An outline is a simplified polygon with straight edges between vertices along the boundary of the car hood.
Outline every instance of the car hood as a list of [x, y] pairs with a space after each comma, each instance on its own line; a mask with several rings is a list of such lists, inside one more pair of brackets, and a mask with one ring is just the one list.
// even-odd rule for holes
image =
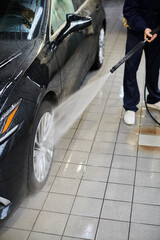
[[1, 87], [3, 85], [10, 80], [12, 80], [16, 77], [16, 73], [25, 60], [32, 50], [34, 46], [34, 41], [23, 41], [16, 42], [16, 41], [11, 43], [11, 41], [6, 42], [2, 41], [4, 42], [0, 42], [0, 83]]

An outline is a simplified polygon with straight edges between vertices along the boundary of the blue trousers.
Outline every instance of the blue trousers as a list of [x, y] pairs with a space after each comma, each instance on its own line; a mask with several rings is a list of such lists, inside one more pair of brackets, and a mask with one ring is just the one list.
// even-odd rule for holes
[[[146, 83], [149, 94], [147, 97], [147, 102], [151, 104], [153, 104], [159, 101], [160, 101], [160, 92], [158, 86], [158, 82], [160, 66], [160, 37], [157, 37], [154, 41], [150, 43], [146, 43], [144, 49], [145, 53], [146, 65]], [[125, 110], [137, 111], [138, 110], [137, 105], [139, 103], [140, 99], [140, 95], [138, 86], [137, 81], [137, 72], [140, 62], [142, 55], [143, 49], [140, 49], [138, 52], [133, 55], [130, 59], [126, 61], [125, 65], [124, 76], [124, 97], [123, 102]], [[144, 40], [144, 35], [140, 33], [138, 33], [128, 29], [127, 34], [126, 53], [127, 53], [133, 48], [141, 41]]]

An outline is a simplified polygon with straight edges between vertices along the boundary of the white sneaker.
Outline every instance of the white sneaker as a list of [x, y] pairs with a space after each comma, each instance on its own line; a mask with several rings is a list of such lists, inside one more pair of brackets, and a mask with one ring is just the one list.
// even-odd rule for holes
[[124, 118], [124, 122], [129, 125], [131, 125], [135, 124], [135, 113], [136, 112], [132, 111], [129, 110], [125, 112]]
[[160, 110], [160, 102], [158, 102], [154, 104], [148, 104], [147, 102], [147, 106], [154, 109], [159, 110]]

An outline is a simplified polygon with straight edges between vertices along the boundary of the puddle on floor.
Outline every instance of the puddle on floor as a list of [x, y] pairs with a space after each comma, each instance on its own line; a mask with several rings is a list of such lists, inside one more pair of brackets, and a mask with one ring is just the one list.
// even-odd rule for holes
[[[136, 141], [134, 145], [139, 146], [139, 150], [145, 152], [151, 153], [152, 152], [160, 154], [160, 128], [158, 127], [141, 127], [140, 130], [138, 141]], [[133, 130], [133, 134], [135, 134], [134, 132]], [[129, 141], [130, 143], [130, 140]]]

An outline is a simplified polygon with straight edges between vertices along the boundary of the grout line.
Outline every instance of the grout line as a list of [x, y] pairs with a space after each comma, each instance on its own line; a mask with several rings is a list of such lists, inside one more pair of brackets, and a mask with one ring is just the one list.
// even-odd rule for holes
[[[135, 188], [136, 184], [136, 177], [138, 162], [138, 150], [139, 148], [137, 144], [137, 151], [136, 158], [135, 173], [133, 187], [132, 200], [131, 207], [130, 216], [129, 227], [128, 236], [128, 240], [130, 239], [131, 228], [132, 220], [131, 222], [132, 216], [134, 201]], [[138, 137], [138, 141], [136, 142], [139, 142], [140, 126], [139, 125]], [[141, 110], [140, 119], [142, 116], [142, 108]]]

